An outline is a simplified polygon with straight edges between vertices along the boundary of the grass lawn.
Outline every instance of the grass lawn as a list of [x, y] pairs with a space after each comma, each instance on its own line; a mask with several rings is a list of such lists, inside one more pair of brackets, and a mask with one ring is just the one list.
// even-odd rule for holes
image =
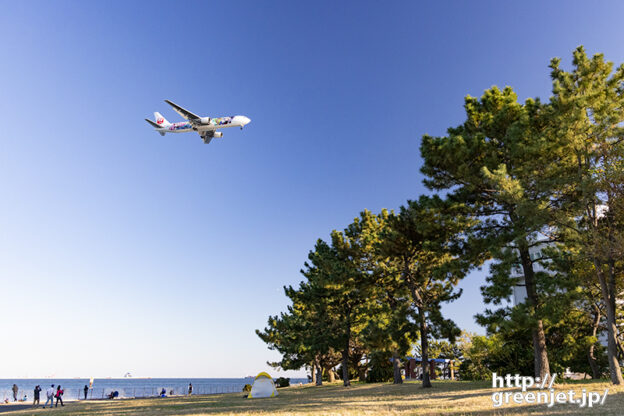
[[493, 408], [491, 383], [484, 382], [436, 381], [432, 389], [422, 389], [419, 383], [409, 382], [402, 385], [354, 383], [353, 387], [345, 388], [338, 383], [319, 387], [313, 386], [293, 387], [280, 389], [278, 398], [262, 399], [247, 399], [240, 393], [203, 396], [81, 402], [68, 403], [64, 408], [29, 410], [20, 410], [9, 414], [41, 415], [45, 414], [66, 415], [275, 415], [435, 415], [443, 414], [460, 415], [520, 415], [533, 414], [560, 415], [577, 414], [624, 415], [624, 387], [614, 387], [607, 383], [590, 382], [555, 385], [557, 392], [572, 389], [580, 393], [582, 389], [604, 392], [604, 388], [609, 388], [609, 394], [603, 406], [597, 405], [591, 409], [568, 404], [556, 404], [550, 408], [543, 404], [502, 405], [498, 408]]

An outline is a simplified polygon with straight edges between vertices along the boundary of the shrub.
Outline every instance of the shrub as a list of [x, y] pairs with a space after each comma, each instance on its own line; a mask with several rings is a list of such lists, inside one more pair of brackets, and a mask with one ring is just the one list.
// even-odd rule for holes
[[276, 380], [277, 387], [288, 387], [290, 384], [290, 378], [280, 377]]

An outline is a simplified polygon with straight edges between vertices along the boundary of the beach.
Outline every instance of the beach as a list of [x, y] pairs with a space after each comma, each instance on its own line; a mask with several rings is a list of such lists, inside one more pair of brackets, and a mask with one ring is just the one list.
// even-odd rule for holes
[[[88, 392], [87, 399], [104, 399], [112, 392], [117, 391], [120, 398], [155, 397], [164, 389], [167, 395], [187, 395], [189, 383], [193, 385], [193, 394], [204, 395], [241, 392], [245, 384], [253, 384], [253, 378], [100, 378], [94, 380], [93, 386]], [[40, 385], [42, 389], [41, 396], [43, 404], [45, 400], [45, 391], [52, 383], [56, 386], [61, 385], [64, 391], [63, 400], [84, 399], [84, 387], [89, 385], [90, 379], [79, 378], [65, 379], [42, 378], [38, 379], [0, 379], [0, 401], [7, 399], [14, 404], [11, 388], [14, 383], [19, 387], [18, 399], [22, 399], [26, 394], [28, 402], [32, 403], [33, 390], [36, 385]], [[306, 383], [307, 379], [299, 378], [292, 378], [290, 383]]]

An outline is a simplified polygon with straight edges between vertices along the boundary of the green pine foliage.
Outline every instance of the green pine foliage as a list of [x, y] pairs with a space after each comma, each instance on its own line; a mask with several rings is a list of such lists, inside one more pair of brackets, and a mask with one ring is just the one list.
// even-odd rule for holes
[[[401, 382], [402, 360], [418, 342], [417, 353], [424, 358], [450, 357], [461, 362], [459, 374], [462, 379], [485, 379], [493, 372], [542, 376], [550, 372], [561, 373], [567, 368], [599, 378], [608, 373], [615, 384], [624, 383], [619, 365], [624, 353], [618, 329], [623, 315], [618, 300], [624, 292], [624, 66], [615, 67], [600, 54], [589, 57], [581, 46], [574, 51], [571, 71], [562, 70], [560, 59], [550, 61], [553, 95], [546, 103], [535, 97], [520, 102], [512, 87], [487, 89], [480, 98], [465, 97], [465, 121], [440, 137], [423, 136], [420, 147], [425, 185], [435, 194], [409, 200], [395, 212], [382, 210], [378, 215], [365, 210], [343, 230], [332, 232], [328, 241], [318, 240], [302, 271], [303, 280], [298, 287], [285, 287], [285, 293], [291, 302], [286, 312], [270, 317], [266, 329], [257, 332], [261, 339], [282, 355], [282, 360], [271, 364], [285, 369], [310, 368], [319, 383], [325, 373], [331, 381], [338, 364], [345, 387], [351, 379]], [[453, 344], [461, 330], [441, 313], [441, 305], [461, 298], [456, 284], [474, 268], [488, 266], [487, 282], [481, 289], [486, 309], [475, 318], [486, 330], [487, 336], [463, 336], [458, 344]], [[521, 285], [526, 288], [526, 298], [518, 304], [512, 303], [512, 294]], [[424, 370], [423, 387], [431, 385]], [[607, 348], [598, 341], [599, 337], [607, 337]]]

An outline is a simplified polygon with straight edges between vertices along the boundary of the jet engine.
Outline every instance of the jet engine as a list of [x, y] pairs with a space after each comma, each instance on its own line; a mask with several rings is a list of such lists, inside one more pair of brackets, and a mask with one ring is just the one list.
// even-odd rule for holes
[[201, 124], [209, 124], [210, 122], [210, 117], [201, 117], [200, 120]]
[[221, 138], [223, 137], [223, 133], [221, 132], [214, 132], [214, 137], [217, 138]]

